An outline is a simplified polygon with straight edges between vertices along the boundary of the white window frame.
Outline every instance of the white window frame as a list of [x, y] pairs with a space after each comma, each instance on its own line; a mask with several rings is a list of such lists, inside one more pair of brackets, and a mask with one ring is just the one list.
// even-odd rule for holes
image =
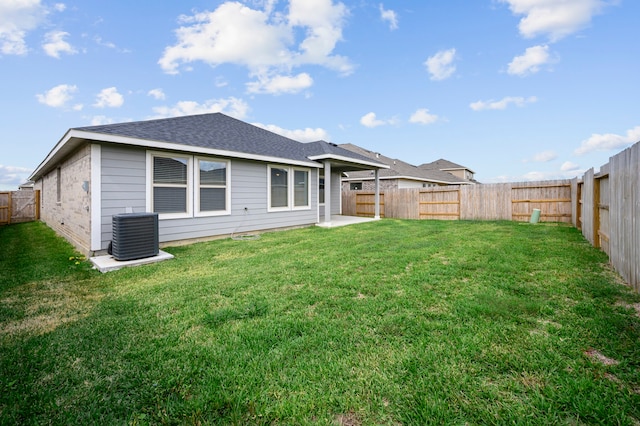
[[[147, 210], [151, 212], [156, 211], [154, 210], [153, 195], [155, 186], [154, 181], [154, 158], [162, 157], [165, 158], [176, 158], [185, 159], [187, 162], [186, 206], [186, 211], [177, 213], [159, 213], [159, 219], [171, 219], [188, 218], [193, 216], [193, 212], [192, 208], [193, 202], [193, 181], [192, 176], [193, 160], [193, 156], [184, 154], [176, 153], [159, 152], [147, 151]], [[156, 185], [160, 187], [169, 187], [173, 185]], [[181, 184], [174, 187], [183, 187]]]
[[[147, 211], [154, 212], [153, 197], [154, 186], [169, 187], [173, 185], [154, 185], [154, 173], [153, 162], [156, 157], [185, 159], [187, 163], [186, 208], [186, 212], [172, 213], [159, 213], [159, 219], [182, 219], [187, 218], [231, 215], [231, 161], [228, 159], [223, 159], [215, 157], [197, 156], [188, 154], [156, 151], [147, 151], [147, 177], [146, 200], [146, 207]], [[222, 162], [226, 163], [225, 210], [200, 212], [200, 204], [200, 193], [199, 166], [198, 161], [203, 161]]]
[[[200, 156], [196, 156], [194, 159], [193, 175], [194, 189], [194, 205], [195, 217], [203, 217], [229, 215], [231, 214], [231, 162], [228, 160], [217, 158]], [[226, 164], [226, 172], [225, 185], [206, 185], [203, 187], [212, 188], [225, 188], [225, 210], [207, 211], [200, 211], [200, 191], [201, 187], [200, 180], [200, 169], [199, 162], [201, 161], [214, 162]]]
[[[290, 198], [291, 202], [292, 210], [309, 210], [311, 207], [311, 173], [310, 169], [292, 167], [290, 173]], [[307, 175], [306, 183], [307, 182], [307, 205], [297, 206], [295, 204], [295, 171], [300, 172], [305, 172]]]
[[[320, 206], [324, 206], [325, 202], [320, 200], [320, 194], [322, 190], [323, 193], [323, 198], [325, 197], [326, 193], [326, 186], [327, 180], [324, 172], [325, 170], [323, 167], [322, 169], [318, 169], [317, 176], [318, 199], [318, 203]], [[321, 185], [320, 181], [324, 179], [323, 188], [321, 189]]]
[[[307, 168], [294, 167], [290, 166], [274, 164], [269, 164], [267, 167], [267, 211], [272, 212], [311, 210], [311, 170]], [[271, 170], [275, 168], [286, 170], [287, 172], [287, 205], [280, 207], [272, 207], [272, 202], [271, 195], [272, 191], [271, 182]], [[296, 170], [297, 171], [307, 172], [307, 205], [301, 206], [295, 206], [295, 183], [294, 179]]]

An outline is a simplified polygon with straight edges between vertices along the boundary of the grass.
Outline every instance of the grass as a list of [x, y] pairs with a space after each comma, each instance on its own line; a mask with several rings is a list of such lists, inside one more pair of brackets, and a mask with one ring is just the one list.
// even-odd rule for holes
[[640, 298], [607, 267], [606, 255], [588, 245], [578, 231], [565, 225], [486, 222], [397, 221], [386, 220], [335, 229], [311, 228], [264, 234], [254, 241], [221, 240], [165, 249], [176, 256], [170, 261], [100, 274], [40, 222], [0, 227], [0, 424], [298, 424], [302, 425], [525, 424], [611, 424], [636, 425], [640, 423]]

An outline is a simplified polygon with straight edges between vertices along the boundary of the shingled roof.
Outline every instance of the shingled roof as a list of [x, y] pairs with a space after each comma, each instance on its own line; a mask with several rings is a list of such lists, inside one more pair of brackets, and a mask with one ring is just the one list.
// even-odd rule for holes
[[31, 180], [36, 179], [84, 142], [91, 141], [129, 145], [154, 149], [177, 150], [205, 154], [274, 162], [279, 162], [310, 167], [320, 167], [319, 160], [335, 159], [348, 168], [359, 170], [374, 168], [387, 168], [383, 163], [347, 150], [325, 141], [303, 143], [220, 113], [205, 114], [73, 128], [69, 129], [32, 175]]
[[211, 113], [207, 114], [184, 116], [160, 119], [83, 127], [71, 129], [86, 132], [122, 136], [130, 138], [149, 140], [196, 147], [273, 157], [302, 161], [309, 161], [300, 142], [288, 138], [221, 113]]
[[468, 170], [473, 173], [475, 173], [474, 171], [464, 166], [457, 164], [445, 159], [439, 159], [430, 163], [425, 163], [418, 166], [419, 168], [427, 170], [435, 170], [433, 169], [442, 170], [459, 170], [464, 169]]
[[[339, 146], [345, 149], [373, 159], [389, 166], [389, 169], [384, 170], [380, 170], [379, 175], [381, 179], [400, 178], [406, 178], [437, 183], [452, 184], [461, 184], [470, 183], [470, 181], [457, 177], [448, 172], [435, 169], [428, 169], [415, 166], [398, 159], [394, 159], [358, 146], [353, 144], [341, 144]], [[374, 177], [372, 172], [350, 172], [348, 178], [357, 179], [365, 179]]]

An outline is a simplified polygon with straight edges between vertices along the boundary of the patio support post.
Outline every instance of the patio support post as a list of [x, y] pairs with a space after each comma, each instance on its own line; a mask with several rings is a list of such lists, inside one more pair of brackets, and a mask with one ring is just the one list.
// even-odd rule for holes
[[374, 218], [376, 219], [380, 219], [380, 194], [379, 173], [379, 169], [375, 169], [375, 213]]
[[325, 209], [324, 220], [323, 222], [327, 225], [331, 225], [331, 189], [332, 185], [331, 164], [330, 160], [325, 160], [324, 163], [325, 188]]

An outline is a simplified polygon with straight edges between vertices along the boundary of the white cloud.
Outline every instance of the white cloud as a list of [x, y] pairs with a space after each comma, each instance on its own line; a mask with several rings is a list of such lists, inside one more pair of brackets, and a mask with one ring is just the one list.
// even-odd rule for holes
[[251, 123], [254, 125], [278, 134], [297, 141], [304, 142], [311, 142], [330, 139], [327, 131], [321, 128], [309, 128], [292, 130], [284, 129], [275, 125], [265, 125], [261, 123]]
[[537, 101], [537, 98], [534, 96], [526, 98], [522, 97], [506, 97], [498, 101], [491, 100], [487, 101], [480, 101], [474, 102], [470, 104], [470, 108], [475, 111], [490, 110], [503, 110], [507, 108], [511, 104], [521, 107], [529, 103], [533, 103]]
[[90, 122], [92, 126], [111, 124], [115, 123], [114, 119], [108, 117], [103, 115], [98, 115], [92, 117]]
[[545, 34], [551, 41], [556, 41], [580, 30], [589, 24], [592, 17], [600, 12], [607, 3], [602, 0], [499, 0], [508, 4], [513, 14], [523, 16], [519, 23], [519, 30], [521, 35], [526, 38], [530, 38]]
[[360, 122], [363, 126], [370, 128], [373, 128], [387, 124], [388, 124], [388, 122], [383, 120], [380, 120], [376, 118], [376, 114], [374, 112], [370, 112], [361, 117]]
[[43, 21], [46, 14], [46, 8], [40, 4], [40, 0], [15, 0], [11, 1], [0, 1], [0, 53], [8, 55], [25, 55], [28, 51], [25, 39], [28, 32], [38, 27]]
[[556, 159], [558, 156], [556, 152], [552, 150], [547, 150], [535, 154], [531, 159], [526, 161], [539, 162], [548, 162]]
[[61, 84], [50, 89], [43, 94], [37, 94], [36, 97], [40, 103], [44, 104], [51, 107], [57, 107], [55, 108], [65, 107], [67, 103], [74, 97], [71, 95], [77, 91], [77, 86], [73, 85]]
[[116, 87], [104, 88], [96, 97], [96, 102], [93, 106], [100, 108], [110, 107], [115, 108], [122, 106], [124, 102], [124, 97], [118, 92]]
[[569, 162], [567, 162], [562, 165], [560, 169], [542, 171], [538, 170], [527, 172], [521, 175], [515, 176], [500, 175], [483, 179], [483, 182], [488, 183], [504, 183], [511, 182], [534, 181], [544, 181], [562, 179], [570, 179], [575, 177], [584, 173], [578, 166]]
[[45, 34], [45, 41], [42, 46], [43, 49], [47, 55], [56, 58], [60, 58], [60, 53], [74, 54], [78, 52], [76, 50], [72, 45], [63, 39], [70, 34], [63, 31], [52, 31]]
[[456, 58], [456, 48], [451, 48], [451, 49], [440, 51], [426, 60], [424, 64], [431, 75], [430, 79], [438, 81], [446, 79], [453, 75], [456, 69], [455, 65], [452, 64]]
[[177, 103], [172, 107], [156, 107], [152, 110], [157, 114], [152, 118], [162, 118], [189, 115], [210, 113], [221, 112], [241, 120], [245, 118], [249, 108], [243, 100], [233, 97], [225, 99], [215, 99], [207, 100], [203, 104], [193, 101], [181, 101]]
[[380, 4], [379, 7], [381, 18], [383, 21], [387, 21], [391, 30], [394, 30], [398, 28], [398, 18], [396, 12], [392, 10], [385, 10], [382, 4]]
[[600, 150], [605, 151], [626, 148], [627, 146], [640, 141], [640, 125], [626, 131], [626, 135], [621, 135], [609, 133], [607, 134], [593, 134], [586, 140], [582, 141], [581, 146], [573, 152], [577, 155], [582, 155], [593, 151]]
[[[208, 11], [180, 17], [180, 27], [175, 31], [177, 44], [166, 47], [158, 63], [166, 73], [177, 74], [181, 65], [200, 61], [213, 66], [225, 63], [231, 63], [247, 67], [252, 75], [270, 75], [290, 70], [294, 67], [309, 64], [320, 65], [348, 75], [354, 69], [347, 58], [332, 53], [336, 45], [342, 38], [342, 28], [348, 11], [342, 3], [334, 4], [332, 0], [290, 0], [287, 14], [273, 11], [276, 1], [262, 2], [265, 10], [256, 10], [237, 2], [226, 1], [212, 12]], [[304, 33], [303, 40], [296, 40], [296, 34]]]
[[411, 123], [422, 124], [431, 124], [437, 121], [439, 118], [437, 115], [429, 113], [428, 109], [423, 108], [415, 111], [411, 116], [409, 120]]
[[151, 90], [147, 93], [147, 94], [157, 100], [163, 100], [167, 97], [166, 96], [164, 92], [161, 88], [156, 88]]
[[33, 170], [22, 167], [8, 166], [0, 164], [0, 190], [16, 190], [19, 185], [27, 181], [29, 176]]
[[570, 161], [565, 161], [561, 166], [560, 170], [564, 172], [567, 172], [576, 171], [580, 169], [580, 166], [577, 164]]
[[277, 75], [272, 77], [262, 76], [258, 76], [258, 81], [246, 83], [248, 93], [263, 94], [280, 94], [287, 93], [294, 94], [310, 87], [313, 85], [313, 80], [309, 74], [305, 73], [301, 73], [295, 76]]
[[547, 45], [538, 45], [526, 49], [524, 55], [517, 56], [509, 63], [507, 72], [512, 75], [516, 75], [523, 76], [537, 72], [540, 70], [540, 66], [550, 62], [549, 49]]

